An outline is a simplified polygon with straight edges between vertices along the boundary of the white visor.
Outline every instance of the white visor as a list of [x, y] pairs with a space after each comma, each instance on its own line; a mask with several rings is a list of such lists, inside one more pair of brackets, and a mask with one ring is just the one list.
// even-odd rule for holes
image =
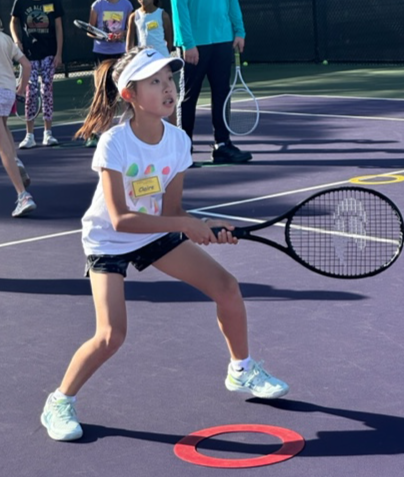
[[171, 57], [165, 57], [155, 49], [147, 48], [138, 53], [124, 69], [119, 78], [117, 85], [119, 93], [121, 94], [123, 89], [127, 86], [130, 81], [137, 81], [145, 79], [153, 75], [166, 66], [170, 65], [173, 72], [174, 73], [180, 70], [184, 66], [184, 62], [181, 58]]

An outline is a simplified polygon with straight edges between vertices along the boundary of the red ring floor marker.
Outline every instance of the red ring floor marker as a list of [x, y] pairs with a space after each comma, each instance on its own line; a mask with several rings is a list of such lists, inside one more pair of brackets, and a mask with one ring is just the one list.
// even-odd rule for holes
[[[227, 468], [249, 468], [274, 464], [291, 458], [299, 453], [304, 447], [305, 442], [303, 437], [294, 431], [279, 427], [264, 425], [258, 425], [240, 424], [238, 425], [228, 425], [209, 428], [194, 432], [183, 438], [174, 446], [174, 452], [176, 456], [185, 461], [198, 465], [210, 467]], [[229, 433], [252, 432], [268, 434], [279, 438], [283, 443], [280, 449], [270, 454], [260, 457], [244, 459], [230, 459], [216, 458], [204, 455], [198, 452], [196, 448], [201, 441], [207, 438], [221, 434]]]

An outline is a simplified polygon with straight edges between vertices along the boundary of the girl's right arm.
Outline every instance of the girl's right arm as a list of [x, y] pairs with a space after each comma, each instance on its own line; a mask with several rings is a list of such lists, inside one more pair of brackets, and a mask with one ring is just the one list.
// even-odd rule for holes
[[135, 12], [134, 12], [130, 14], [128, 21], [128, 30], [126, 42], [126, 52], [127, 52], [135, 46], [136, 33], [135, 18]]
[[204, 243], [206, 239], [205, 235], [210, 236], [210, 229], [200, 220], [186, 216], [156, 216], [130, 211], [127, 206], [125, 198], [125, 193], [122, 180], [122, 173], [109, 169], [102, 168], [101, 176], [104, 195], [111, 222], [114, 229], [119, 232], [148, 234], [166, 232], [181, 232], [186, 233], [193, 229], [192, 240], [200, 243]]
[[22, 68], [22, 77], [17, 89], [16, 94], [20, 96], [25, 96], [25, 91], [28, 84], [31, 72], [31, 65], [30, 61], [25, 57], [27, 56], [24, 56], [19, 59], [19, 63], [21, 64]]
[[[96, 11], [93, 9], [90, 10], [89, 24], [97, 28], [98, 19], [98, 15]], [[89, 33], [86, 35], [95, 40], [97, 38], [95, 37]]]

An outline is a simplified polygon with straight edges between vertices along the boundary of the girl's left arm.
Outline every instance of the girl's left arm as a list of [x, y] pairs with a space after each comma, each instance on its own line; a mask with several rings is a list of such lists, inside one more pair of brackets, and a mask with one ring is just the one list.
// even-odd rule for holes
[[55, 68], [56, 68], [62, 64], [62, 60], [63, 38], [63, 32], [62, 19], [63, 18], [59, 17], [55, 19], [56, 39], [57, 47], [57, 51], [54, 60], [54, 64]]
[[167, 187], [164, 196], [163, 195], [162, 213], [163, 216], [187, 216], [192, 217], [182, 208], [182, 201], [184, 178], [185, 174], [186, 173], [182, 172], [177, 174]]
[[171, 20], [167, 12], [163, 11], [163, 21], [164, 37], [167, 44], [167, 47], [170, 54], [173, 48], [173, 38], [172, 25]]

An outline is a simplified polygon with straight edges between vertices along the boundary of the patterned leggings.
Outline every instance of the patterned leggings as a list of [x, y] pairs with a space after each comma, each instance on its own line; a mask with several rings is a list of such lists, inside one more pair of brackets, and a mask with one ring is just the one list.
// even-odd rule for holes
[[37, 106], [36, 98], [39, 96], [39, 76], [41, 76], [41, 91], [43, 119], [47, 121], [52, 121], [53, 113], [53, 79], [55, 71], [54, 64], [53, 65], [54, 57], [50, 56], [40, 60], [31, 61], [31, 76], [26, 91], [26, 104], [25, 113], [27, 121], [35, 118]]

